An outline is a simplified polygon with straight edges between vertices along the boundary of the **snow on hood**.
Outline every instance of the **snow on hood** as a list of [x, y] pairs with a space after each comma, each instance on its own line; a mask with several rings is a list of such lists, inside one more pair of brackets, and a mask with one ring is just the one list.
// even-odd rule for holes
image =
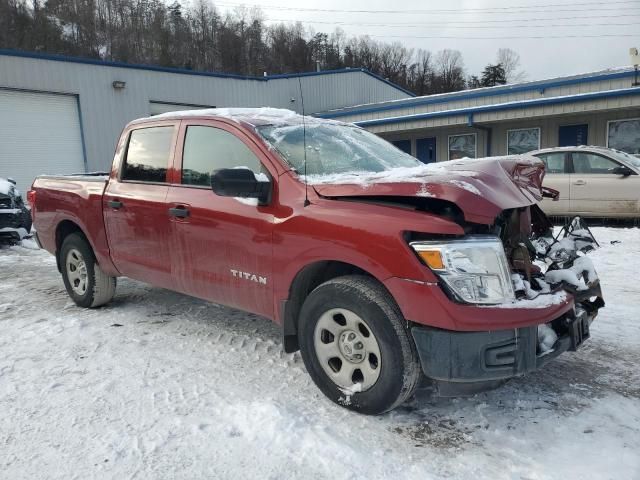
[[375, 197], [382, 196], [434, 198], [453, 202], [462, 210], [466, 220], [477, 223], [492, 224], [499, 213], [508, 208], [516, 208], [528, 206], [538, 202], [542, 199], [541, 187], [544, 174], [544, 165], [538, 158], [525, 155], [491, 157], [480, 159], [466, 159], [441, 162], [413, 167], [392, 169], [384, 172], [366, 173], [351, 172], [342, 174], [322, 175], [302, 177], [323, 197]]

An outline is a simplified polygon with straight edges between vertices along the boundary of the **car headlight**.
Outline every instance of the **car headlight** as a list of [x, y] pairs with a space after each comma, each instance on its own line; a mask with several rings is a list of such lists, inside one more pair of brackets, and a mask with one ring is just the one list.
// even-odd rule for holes
[[476, 304], [498, 304], [514, 301], [515, 297], [508, 263], [502, 243], [498, 238], [489, 236], [471, 236], [460, 240], [444, 242], [418, 241], [409, 243], [416, 253], [446, 284], [461, 301]]

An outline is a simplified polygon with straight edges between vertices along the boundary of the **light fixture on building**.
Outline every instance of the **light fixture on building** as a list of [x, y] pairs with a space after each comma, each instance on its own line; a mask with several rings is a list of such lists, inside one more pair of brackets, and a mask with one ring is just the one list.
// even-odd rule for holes
[[113, 81], [112, 84], [113, 88], [117, 90], [121, 90], [125, 88], [127, 82], [123, 81], [115, 80], [117, 81]]

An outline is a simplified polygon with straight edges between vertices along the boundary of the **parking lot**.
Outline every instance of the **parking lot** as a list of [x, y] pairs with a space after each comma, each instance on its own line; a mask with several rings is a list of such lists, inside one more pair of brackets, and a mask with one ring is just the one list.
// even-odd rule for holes
[[534, 375], [514, 380], [497, 390], [465, 398], [437, 398], [427, 384], [409, 404], [382, 417], [364, 417], [335, 406], [318, 391], [306, 373], [299, 354], [283, 354], [279, 328], [261, 318], [122, 278], [113, 303], [97, 310], [78, 309], [67, 296], [51, 255], [37, 249], [32, 241], [0, 250], [0, 470], [3, 478], [291, 478], [499, 478], [518, 479], [577, 478], [640, 479], [640, 285], [640, 228], [597, 228], [593, 231], [603, 248], [591, 254], [601, 279], [607, 305], [592, 326], [592, 338], [578, 353], [567, 353]]

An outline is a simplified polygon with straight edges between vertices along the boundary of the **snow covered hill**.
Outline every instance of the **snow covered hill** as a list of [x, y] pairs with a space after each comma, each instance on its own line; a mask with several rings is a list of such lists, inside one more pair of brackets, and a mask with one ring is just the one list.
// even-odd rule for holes
[[592, 327], [592, 338], [579, 353], [563, 355], [538, 373], [512, 381], [498, 390], [467, 398], [447, 399], [434, 397], [427, 385], [410, 404], [383, 417], [364, 417], [345, 410], [327, 401], [308, 378], [299, 355], [282, 353], [279, 328], [260, 318], [125, 279], [120, 280], [115, 300], [105, 308], [87, 311], [77, 307], [67, 297], [53, 257], [26, 240], [22, 246], [0, 249], [0, 477], [14, 480], [24, 478], [151, 478], [155, 479], [238, 478], [320, 478], [343, 479], [372, 478], [484, 478], [499, 479], [640, 478], [640, 229], [597, 228], [593, 231], [604, 247], [591, 255], [600, 276], [608, 304]]

